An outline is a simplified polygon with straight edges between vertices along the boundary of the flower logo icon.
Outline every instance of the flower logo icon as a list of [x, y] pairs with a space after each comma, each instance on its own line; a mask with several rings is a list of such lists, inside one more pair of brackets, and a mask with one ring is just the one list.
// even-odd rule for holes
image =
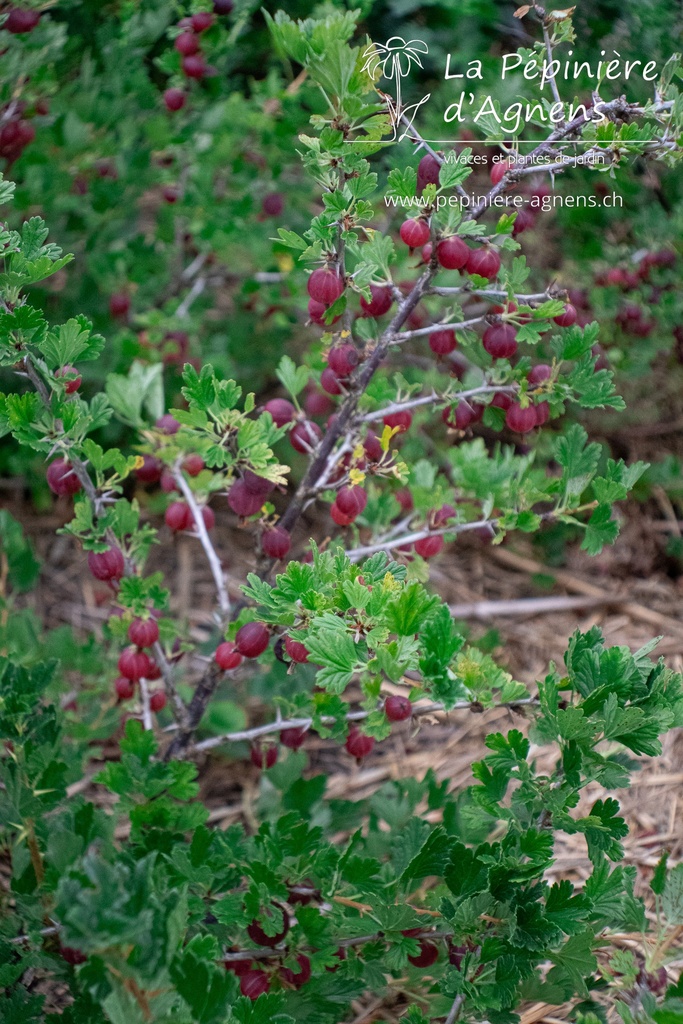
[[[402, 82], [410, 73], [414, 65], [424, 68], [420, 57], [428, 53], [428, 46], [423, 40], [415, 39], [406, 42], [402, 37], [393, 36], [384, 44], [371, 43], [362, 54], [366, 59], [362, 71], [368, 71], [375, 82], [381, 77], [395, 83], [395, 100], [389, 94], [381, 93], [387, 103], [393, 128], [393, 138], [398, 141], [408, 135], [418, 109], [429, 99], [431, 94], [427, 94], [416, 104], [404, 106], [402, 100]], [[401, 123], [406, 127], [399, 137], [398, 130]]]

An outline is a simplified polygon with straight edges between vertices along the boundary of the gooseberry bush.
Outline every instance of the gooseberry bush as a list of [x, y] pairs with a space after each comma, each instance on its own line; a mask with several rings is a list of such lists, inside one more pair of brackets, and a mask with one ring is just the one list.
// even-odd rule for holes
[[[89, 744], [112, 736], [74, 727], [59, 664], [21, 643], [19, 593], [34, 583], [38, 567], [18, 523], [3, 512], [3, 556], [10, 587], [2, 596], [0, 808], [12, 879], [0, 923], [2, 1019], [136, 1022], [338, 1022], [353, 1019], [352, 1001], [372, 992], [410, 1023], [465, 1020], [513, 1024], [527, 1002], [571, 1003], [574, 1020], [594, 1024], [615, 1007], [625, 1022], [679, 1020], [682, 991], [665, 970], [681, 917], [682, 871], [662, 859], [651, 881], [655, 914], [634, 890], [635, 870], [620, 864], [627, 828], [611, 791], [626, 786], [638, 758], [658, 755], [665, 732], [683, 723], [683, 680], [644, 648], [607, 647], [597, 627], [569, 638], [565, 659], [530, 690], [459, 633], [447, 605], [429, 585], [430, 562], [465, 532], [488, 544], [564, 522], [583, 531], [583, 549], [595, 555], [618, 537], [615, 510], [647, 467], [610, 459], [580, 424], [580, 411], [624, 408], [599, 349], [600, 325], [579, 316], [568, 294], [552, 285], [532, 293], [516, 215], [491, 216], [491, 200], [540, 173], [531, 157], [495, 165], [487, 198], [469, 209], [448, 199], [466, 196], [470, 165], [432, 151], [411, 128], [414, 160], [385, 171], [377, 155], [398, 151], [385, 101], [354, 40], [356, 14], [339, 11], [298, 24], [282, 13], [268, 19], [276, 46], [319, 87], [325, 103], [299, 141], [305, 167], [320, 194], [320, 210], [302, 234], [281, 227], [278, 238], [298, 262], [299, 298], [317, 335], [301, 364], [285, 354], [276, 369], [282, 392], [263, 401], [204, 362], [184, 364], [181, 400], [168, 408], [159, 367], [134, 360], [127, 373], [109, 373], [104, 390], [83, 397], [83, 367], [104, 355], [106, 342], [83, 314], [54, 325], [33, 301], [32, 289], [70, 264], [38, 215], [2, 232], [0, 359], [18, 385], [0, 398], [1, 432], [44, 460], [47, 483], [65, 517], [61, 533], [80, 545], [84, 569], [108, 591], [110, 613], [95, 662], [96, 681], [75, 698], [85, 725], [95, 703], [124, 711], [117, 749], [88, 779]], [[426, 728], [436, 715], [478, 712], [507, 707], [520, 726], [488, 736], [468, 789], [458, 793], [432, 775], [388, 783], [366, 801], [327, 799], [324, 776], [306, 773], [310, 735], [337, 742], [350, 768], [378, 756], [392, 731]], [[578, 139], [619, 159], [676, 159], [668, 140], [680, 129], [680, 100], [670, 77], [646, 105], [608, 99], [598, 125], [579, 115], [539, 142], [536, 153], [559, 157]], [[216, 595], [211, 638], [200, 644], [170, 611], [169, 580], [144, 568], [153, 544], [173, 545], [176, 534], [187, 534], [210, 569]], [[210, 749], [226, 757], [245, 755], [268, 787], [260, 819], [215, 830], [199, 795], [198, 764]], [[213, 12], [196, 10], [175, 36], [161, 99], [170, 112], [182, 109], [176, 75], [200, 80], [211, 72], [203, 55]], [[260, 717], [226, 732], [210, 714], [236, 682], [262, 677]], [[582, 886], [552, 879], [555, 845], [563, 834], [582, 835], [592, 870]], [[252, 544], [251, 573], [236, 582], [224, 528], [242, 527]], [[538, 9], [547, 46], [572, 41], [568, 12], [550, 20]], [[611, 942], [623, 932], [642, 932], [642, 954]], [[386, 195], [413, 215], [387, 221]], [[118, 449], [104, 443], [113, 425], [130, 442]], [[0, 199], [11, 202], [14, 184], [2, 181]]]

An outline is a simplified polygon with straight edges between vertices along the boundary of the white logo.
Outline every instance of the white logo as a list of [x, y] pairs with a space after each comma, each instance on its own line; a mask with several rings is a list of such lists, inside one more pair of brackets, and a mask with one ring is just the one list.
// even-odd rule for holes
[[[393, 128], [393, 140], [400, 141], [409, 135], [417, 111], [432, 95], [428, 94], [415, 104], [404, 106], [402, 102], [402, 80], [408, 76], [414, 64], [423, 68], [420, 56], [428, 53], [428, 45], [423, 41], [416, 38], [407, 42], [400, 36], [391, 37], [385, 44], [370, 43], [362, 55], [367, 59], [362, 70], [369, 72], [375, 82], [382, 76], [395, 83], [395, 100], [388, 94], [380, 91], [387, 104]], [[404, 129], [399, 136], [399, 127], [402, 123]]]

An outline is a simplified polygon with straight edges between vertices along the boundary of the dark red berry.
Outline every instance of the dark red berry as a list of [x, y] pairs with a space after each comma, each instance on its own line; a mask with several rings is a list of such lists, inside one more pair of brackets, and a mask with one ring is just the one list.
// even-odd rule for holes
[[494, 186], [499, 183], [510, 168], [514, 165], [514, 161], [509, 159], [505, 160], [496, 160], [492, 165], [490, 171], [490, 180]]
[[191, 17], [191, 26], [194, 32], [201, 33], [208, 29], [213, 24], [214, 20], [213, 15], [209, 12], [204, 11], [193, 14]]
[[283, 212], [284, 206], [284, 198], [282, 194], [277, 192], [267, 194], [263, 199], [261, 208], [264, 215], [273, 217], [278, 216]]
[[46, 476], [46, 480], [51, 491], [58, 496], [74, 495], [81, 490], [81, 483], [69, 461], [65, 459], [58, 458], [48, 465]]
[[541, 402], [534, 407], [536, 416], [536, 426], [543, 426], [547, 421], [550, 415], [550, 411], [548, 402]]
[[277, 427], [282, 427], [288, 424], [294, 419], [296, 412], [294, 406], [287, 399], [277, 398], [269, 401], [264, 405], [264, 410], [270, 414], [274, 422]]
[[548, 380], [551, 377], [552, 371], [550, 366], [546, 364], [537, 364], [529, 371], [527, 379], [530, 385], [537, 385]]
[[[308, 314], [311, 321], [322, 327], [327, 328], [328, 326], [325, 316], [329, 306], [319, 302], [311, 298], [308, 302]], [[331, 324], [335, 324], [340, 317], [337, 315], [331, 319]]]
[[408, 487], [401, 488], [395, 492], [394, 496], [399, 503], [403, 512], [408, 513], [414, 510], [414, 502], [412, 494]]
[[563, 313], [553, 318], [555, 323], [559, 326], [564, 328], [569, 327], [576, 323], [577, 317], [577, 312], [575, 307], [571, 304], [567, 302]]
[[400, 232], [400, 236], [403, 242], [411, 248], [419, 248], [426, 244], [430, 238], [430, 228], [427, 220], [410, 218], [401, 225]]
[[344, 379], [350, 376], [353, 371], [357, 366], [360, 360], [359, 353], [353, 344], [344, 344], [331, 348], [328, 354], [328, 366], [339, 378]]
[[513, 401], [512, 397], [508, 394], [504, 392], [497, 392], [493, 397], [491, 404], [494, 407], [507, 411], [510, 407]]
[[213, 4], [214, 12], [219, 15], [227, 15], [232, 12], [234, 5], [234, 0], [213, 0]]
[[420, 968], [426, 968], [431, 966], [438, 960], [439, 954], [439, 948], [432, 942], [422, 940], [420, 943], [420, 949], [417, 955], [408, 957], [409, 962], [414, 966]]
[[181, 64], [182, 70], [186, 77], [199, 80], [203, 79], [206, 75], [208, 69], [203, 56], [200, 54], [193, 54], [188, 56], [183, 57]]
[[330, 306], [339, 299], [344, 290], [344, 282], [336, 270], [321, 267], [313, 271], [308, 280], [307, 289], [310, 297], [326, 306]]
[[269, 632], [264, 623], [254, 621], [245, 624], [238, 631], [235, 638], [235, 644], [238, 650], [244, 657], [251, 658], [257, 657], [265, 651], [269, 643]]
[[236, 644], [232, 642], [227, 641], [220, 644], [215, 651], [214, 658], [217, 665], [224, 671], [232, 670], [238, 667], [242, 663], [243, 657], [237, 649]]
[[203, 506], [200, 511], [205, 528], [208, 531], [212, 529], [215, 525], [215, 515], [212, 509], [208, 506]]
[[461, 431], [465, 430], [473, 424], [481, 420], [484, 411], [484, 407], [477, 403], [460, 400], [454, 412], [451, 407], [443, 410], [442, 417], [443, 421], [449, 428]]
[[[148, 454], [142, 455], [143, 465], [136, 470], [137, 479], [142, 483], [157, 483], [161, 478], [163, 470], [163, 464], [153, 456]], [[175, 481], [173, 485], [175, 490]]]
[[178, 491], [178, 487], [174, 477], [170, 470], [166, 469], [163, 469], [160, 478], [160, 484], [162, 492], [170, 494]]
[[155, 427], [164, 433], [170, 435], [175, 435], [180, 428], [180, 423], [172, 414], [167, 413], [156, 420]]
[[404, 410], [386, 415], [383, 420], [384, 425], [397, 430], [401, 433], [406, 432], [410, 427], [412, 423], [412, 413], [408, 410]]
[[364, 451], [367, 458], [370, 462], [379, 462], [384, 456], [384, 452], [379, 438], [374, 433], [368, 433], [365, 438], [364, 443]]
[[414, 548], [417, 554], [426, 559], [434, 557], [442, 551], [444, 545], [444, 541], [442, 535], [431, 535], [414, 543]]
[[125, 293], [115, 293], [110, 297], [109, 304], [110, 315], [115, 318], [123, 319], [128, 315], [131, 303], [129, 295]]
[[124, 676], [120, 676], [115, 681], [115, 690], [119, 700], [126, 700], [131, 699], [134, 695], [135, 689], [134, 682]]
[[135, 648], [128, 648], [123, 651], [118, 660], [118, 668], [121, 675], [130, 680], [136, 682], [143, 678], [147, 678], [151, 665], [151, 661], [146, 653]]
[[195, 55], [199, 50], [199, 41], [194, 33], [190, 31], [185, 31], [176, 37], [174, 44], [176, 50], [183, 56]]
[[440, 355], [450, 354], [457, 347], [457, 341], [455, 333], [452, 329], [444, 329], [433, 332], [429, 337], [429, 347], [435, 354]]
[[261, 542], [264, 553], [271, 558], [282, 559], [286, 557], [291, 547], [291, 537], [288, 531], [279, 525], [265, 531], [262, 536]]
[[71, 947], [60, 946], [59, 952], [62, 958], [68, 963], [73, 966], [85, 963], [87, 959], [86, 955], [79, 949]]
[[293, 637], [288, 635], [285, 639], [285, 649], [291, 660], [296, 663], [304, 663], [308, 662], [308, 651], [304, 644]]
[[182, 467], [185, 472], [192, 477], [198, 476], [205, 468], [205, 464], [202, 458], [197, 454], [191, 454], [184, 459]]
[[290, 443], [295, 450], [303, 454], [308, 454], [316, 448], [322, 437], [322, 432], [319, 426], [311, 421], [308, 420], [296, 423], [289, 433]]
[[274, 490], [275, 486], [271, 481], [259, 475], [248, 469], [243, 472], [243, 480], [246, 487], [251, 493], [265, 497]]
[[467, 272], [470, 274], [476, 274], [489, 280], [496, 278], [501, 266], [501, 259], [497, 252], [488, 248], [483, 248], [471, 251], [467, 263]]
[[267, 974], [263, 970], [253, 969], [243, 974], [240, 978], [240, 990], [242, 995], [252, 1000], [256, 1000], [261, 995], [267, 992], [270, 988], [270, 980]]
[[148, 648], [154, 645], [159, 639], [159, 628], [155, 619], [150, 617], [146, 619], [137, 618], [132, 621], [128, 629], [128, 639], [139, 648]]
[[3, 26], [3, 28], [13, 34], [21, 34], [31, 32], [38, 24], [40, 20], [40, 14], [38, 11], [19, 8], [12, 8], [9, 13], [8, 17]]
[[483, 346], [486, 352], [494, 359], [510, 358], [517, 352], [516, 330], [511, 324], [505, 323], [490, 325], [485, 331], [483, 337]]
[[278, 748], [273, 744], [267, 744], [265, 745], [252, 745], [250, 752], [250, 758], [253, 764], [260, 769], [269, 769], [276, 763], [278, 755]]
[[125, 572], [125, 562], [123, 554], [118, 547], [113, 546], [102, 552], [88, 551], [88, 567], [93, 576], [100, 581], [120, 580]]
[[276, 905], [281, 910], [282, 916], [282, 930], [274, 935], [267, 935], [258, 920], [254, 919], [247, 927], [247, 933], [252, 941], [259, 945], [272, 948], [279, 944], [287, 935], [290, 926], [289, 917], [286, 911]]
[[310, 980], [311, 976], [311, 963], [309, 958], [304, 954], [297, 954], [297, 961], [300, 969], [296, 972], [290, 968], [282, 967], [279, 972], [282, 979], [287, 983], [298, 989]]
[[367, 756], [372, 752], [375, 743], [375, 739], [363, 733], [354, 725], [349, 730], [345, 745], [347, 752], [357, 759], [361, 759]]
[[428, 153], [423, 156], [418, 165], [417, 172], [417, 187], [416, 192], [418, 196], [421, 196], [424, 189], [428, 184], [433, 184], [437, 186], [440, 184], [440, 175], [441, 163], [434, 155]]
[[412, 703], [407, 697], [396, 695], [390, 695], [385, 701], [384, 709], [387, 718], [393, 722], [402, 721], [411, 717], [412, 713]]
[[280, 731], [280, 740], [281, 744], [290, 749], [296, 750], [300, 748], [305, 741], [307, 731], [303, 728], [291, 728]]
[[367, 493], [361, 486], [357, 485], [342, 487], [337, 493], [335, 501], [338, 508], [344, 515], [356, 517], [363, 512], [367, 505]]
[[186, 99], [186, 94], [181, 90], [177, 88], [169, 88], [164, 93], [164, 102], [168, 110], [172, 112], [175, 112], [181, 109], [185, 105]]
[[82, 378], [75, 367], [70, 365], [66, 365], [55, 371], [55, 377], [65, 380], [65, 390], [66, 394], [72, 394], [77, 392], [82, 382]]
[[506, 425], [512, 430], [518, 433], [528, 433], [536, 427], [537, 423], [537, 416], [535, 408], [531, 405], [523, 409], [519, 403], [513, 403], [506, 413]]
[[335, 501], [332, 504], [330, 508], [330, 515], [336, 525], [343, 527], [351, 525], [354, 521], [356, 517], [353, 515], [350, 516], [342, 512]]
[[535, 217], [532, 211], [522, 208], [517, 211], [514, 223], [513, 222], [512, 233], [513, 237], [517, 237], [521, 233], [534, 227], [535, 223]]
[[261, 508], [265, 500], [263, 495], [250, 491], [244, 480], [236, 480], [232, 485], [228, 493], [228, 503], [233, 512], [242, 518], [256, 514]]
[[238, 976], [241, 977], [247, 974], [252, 968], [253, 964], [253, 960], [232, 960], [226, 959], [224, 962], [224, 966], [226, 970], [230, 970]]
[[167, 699], [165, 691], [161, 690], [157, 690], [151, 694], [149, 704], [151, 711], [156, 713], [160, 711], [165, 707]]
[[339, 395], [343, 393], [343, 386], [340, 380], [331, 368], [327, 367], [322, 372], [320, 380], [321, 387], [327, 394], [334, 395]]
[[174, 532], [181, 532], [190, 529], [193, 523], [193, 518], [189, 507], [185, 502], [175, 501], [170, 504], [166, 510], [165, 515], [165, 521], [168, 527]]
[[379, 317], [387, 313], [393, 302], [393, 295], [390, 287], [370, 284], [371, 300], [369, 301], [361, 296], [360, 304], [363, 311], [363, 315], [367, 317]]
[[470, 257], [472, 252], [463, 240], [455, 236], [441, 240], [437, 246], [437, 259], [440, 265], [447, 269], [459, 270], [466, 266]]

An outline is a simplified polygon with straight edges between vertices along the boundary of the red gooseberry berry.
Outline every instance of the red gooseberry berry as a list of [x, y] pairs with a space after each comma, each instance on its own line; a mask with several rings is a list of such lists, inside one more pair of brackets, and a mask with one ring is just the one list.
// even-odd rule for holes
[[490, 248], [482, 248], [471, 251], [467, 262], [467, 272], [470, 274], [475, 274], [490, 280], [496, 277], [501, 267], [501, 260], [499, 254]]
[[144, 454], [141, 456], [143, 463], [136, 471], [137, 479], [142, 483], [157, 483], [161, 478], [163, 470], [163, 464], [153, 456], [148, 454]]
[[123, 651], [118, 660], [118, 669], [121, 675], [130, 680], [136, 682], [142, 678], [146, 678], [151, 667], [151, 661], [146, 653], [136, 648], [131, 647]]
[[527, 379], [530, 385], [537, 385], [548, 380], [551, 376], [552, 372], [551, 367], [547, 364], [537, 364], [529, 371]]
[[206, 75], [208, 69], [203, 56], [199, 53], [183, 56], [181, 64], [182, 70], [186, 77], [199, 80], [203, 79]]
[[269, 557], [277, 559], [282, 559], [286, 557], [291, 547], [291, 537], [288, 531], [279, 525], [264, 531], [261, 541], [263, 552]]
[[150, 695], [149, 703], [151, 711], [156, 713], [160, 711], [165, 707], [167, 699], [165, 691], [161, 690], [157, 690]]
[[505, 323], [490, 325], [485, 331], [483, 337], [483, 346], [485, 350], [492, 358], [497, 359], [511, 358], [517, 352], [516, 330], [511, 324]]
[[170, 112], [175, 112], [181, 109], [185, 105], [186, 99], [186, 95], [181, 89], [175, 88], [170, 88], [165, 91], [163, 96], [166, 107]]
[[87, 557], [89, 570], [95, 578], [101, 581], [121, 580], [125, 572], [125, 562], [123, 554], [119, 548], [114, 545], [102, 552], [89, 551]]
[[261, 508], [264, 502], [264, 495], [251, 491], [243, 479], [237, 479], [230, 487], [227, 497], [229, 506], [234, 513], [243, 518], [256, 514]]
[[343, 379], [349, 377], [360, 361], [360, 357], [358, 351], [354, 345], [350, 344], [344, 344], [332, 347], [328, 354], [328, 366], [339, 378]]
[[167, 413], [155, 420], [155, 427], [163, 433], [172, 436], [176, 434], [180, 428], [180, 423], [172, 414]]
[[209, 12], [201, 11], [192, 15], [190, 20], [193, 31], [198, 33], [202, 33], [212, 25], [214, 20], [213, 15]]
[[405, 720], [411, 717], [412, 713], [412, 703], [407, 697], [398, 695], [392, 695], [386, 698], [384, 706], [385, 713], [389, 721], [396, 722]]
[[175, 49], [183, 56], [189, 56], [197, 53], [199, 49], [199, 41], [194, 33], [190, 31], [185, 31], [176, 37], [174, 44]]
[[235, 643], [228, 641], [223, 641], [217, 648], [214, 655], [214, 659], [217, 665], [224, 671], [228, 671], [237, 668], [242, 662], [243, 658], [242, 654], [238, 651]]
[[80, 491], [82, 485], [71, 464], [68, 460], [59, 458], [49, 464], [46, 474], [46, 480], [51, 491], [58, 496], [74, 495]]
[[12, 8], [3, 26], [5, 30], [13, 34], [21, 34], [31, 32], [38, 24], [40, 20], [40, 12], [21, 8]]
[[127, 700], [133, 697], [135, 690], [134, 681], [124, 676], [119, 676], [115, 681], [115, 691], [119, 700]]
[[444, 355], [449, 354], [454, 351], [457, 345], [457, 341], [455, 333], [452, 329], [443, 329], [433, 332], [429, 337], [429, 346], [432, 352], [438, 355]]
[[69, 395], [77, 392], [82, 382], [82, 378], [77, 369], [71, 365], [65, 365], [55, 371], [55, 377], [64, 380], [65, 393]]
[[130, 297], [125, 293], [116, 293], [110, 296], [109, 305], [110, 314], [115, 318], [125, 318], [129, 313], [131, 302]]
[[298, 972], [284, 966], [280, 970], [280, 977], [287, 983], [291, 985], [296, 989], [301, 987], [310, 980], [311, 974], [311, 963], [309, 957], [304, 954], [298, 954], [296, 959], [299, 966]]
[[291, 660], [296, 663], [304, 663], [308, 662], [308, 651], [304, 644], [292, 636], [288, 635], [285, 639], [285, 649]]
[[276, 763], [278, 755], [277, 745], [271, 744], [265, 744], [263, 745], [252, 745], [250, 752], [250, 758], [255, 767], [262, 769], [269, 769]]
[[302, 454], [308, 454], [315, 449], [322, 438], [322, 432], [319, 426], [315, 423], [308, 420], [296, 423], [289, 433], [290, 442], [293, 448], [298, 452]]
[[513, 403], [506, 413], [506, 425], [512, 430], [518, 433], [524, 434], [529, 432], [535, 428], [537, 424], [537, 416], [534, 406], [529, 406], [523, 409], [519, 403]]
[[414, 966], [420, 968], [426, 968], [431, 966], [438, 960], [439, 950], [435, 943], [424, 940], [420, 941], [420, 950], [415, 956], [408, 956], [409, 962]]
[[269, 991], [270, 987], [270, 980], [267, 974], [262, 970], [254, 969], [248, 971], [240, 976], [240, 991], [242, 995], [252, 1000], [256, 1000], [261, 995]]
[[383, 420], [384, 425], [396, 430], [400, 433], [408, 431], [412, 423], [412, 413], [408, 410], [402, 410], [386, 415]]
[[357, 726], [352, 726], [349, 730], [345, 744], [346, 751], [357, 759], [361, 759], [369, 755], [374, 748], [375, 740], [360, 731]]
[[205, 466], [204, 460], [197, 454], [189, 454], [184, 460], [182, 466], [183, 470], [191, 477], [196, 477], [204, 470]]
[[329, 366], [322, 371], [320, 381], [321, 388], [328, 394], [336, 396], [343, 393], [343, 386], [339, 378]]
[[564, 328], [569, 327], [576, 323], [577, 317], [577, 310], [571, 303], [567, 303], [563, 313], [553, 318], [555, 323], [559, 326]]
[[313, 271], [308, 280], [307, 287], [309, 297], [326, 306], [330, 306], [339, 299], [344, 290], [344, 281], [336, 270], [330, 268], [320, 267]]
[[174, 501], [167, 508], [165, 514], [165, 521], [168, 527], [174, 532], [181, 532], [187, 530], [192, 526], [193, 520], [192, 514], [189, 507], [186, 503], [179, 501]]
[[390, 286], [370, 284], [371, 300], [369, 301], [362, 296], [360, 300], [360, 304], [363, 311], [363, 315], [367, 317], [380, 317], [387, 313], [394, 301]]
[[159, 628], [155, 619], [151, 617], [146, 619], [140, 618], [135, 618], [130, 624], [128, 630], [128, 637], [132, 644], [140, 648], [148, 648], [154, 645], [159, 639]]
[[415, 551], [421, 557], [427, 559], [434, 557], [442, 551], [444, 545], [444, 541], [442, 535], [432, 535], [415, 542], [414, 547]]
[[356, 517], [363, 512], [367, 505], [367, 493], [361, 486], [356, 485], [342, 487], [337, 493], [335, 501], [338, 508], [344, 515]]
[[271, 948], [277, 946], [285, 937], [289, 931], [290, 923], [289, 916], [286, 911], [281, 908], [279, 904], [273, 904], [282, 913], [282, 923], [281, 930], [273, 935], [267, 934], [260, 923], [257, 919], [252, 920], [246, 929], [249, 937], [255, 944]]
[[437, 246], [437, 259], [440, 265], [446, 269], [459, 270], [466, 266], [471, 255], [471, 250], [463, 240], [453, 235], [452, 237], [441, 240]]
[[336, 525], [343, 527], [351, 525], [354, 521], [356, 517], [353, 515], [350, 516], [342, 512], [335, 501], [332, 504], [330, 508], [330, 515]]
[[293, 420], [296, 412], [294, 406], [288, 400], [280, 398], [275, 398], [267, 402], [264, 407], [264, 411], [268, 412], [271, 416], [276, 426], [280, 428], [285, 426]]
[[269, 643], [269, 632], [266, 626], [260, 622], [254, 621], [245, 624], [238, 631], [235, 638], [235, 644], [238, 650], [244, 657], [251, 658], [257, 657], [265, 651]]
[[419, 162], [417, 170], [417, 187], [416, 194], [421, 196], [425, 187], [429, 184], [439, 185], [440, 181], [440, 175], [441, 163], [437, 157], [430, 153], [426, 153]]
[[403, 242], [412, 249], [421, 247], [429, 241], [430, 237], [430, 228], [428, 222], [423, 219], [410, 218], [402, 223], [400, 230], [400, 236]]
[[280, 732], [280, 741], [283, 746], [295, 750], [300, 748], [303, 744], [305, 740], [307, 730], [303, 728], [290, 728], [284, 729]]

